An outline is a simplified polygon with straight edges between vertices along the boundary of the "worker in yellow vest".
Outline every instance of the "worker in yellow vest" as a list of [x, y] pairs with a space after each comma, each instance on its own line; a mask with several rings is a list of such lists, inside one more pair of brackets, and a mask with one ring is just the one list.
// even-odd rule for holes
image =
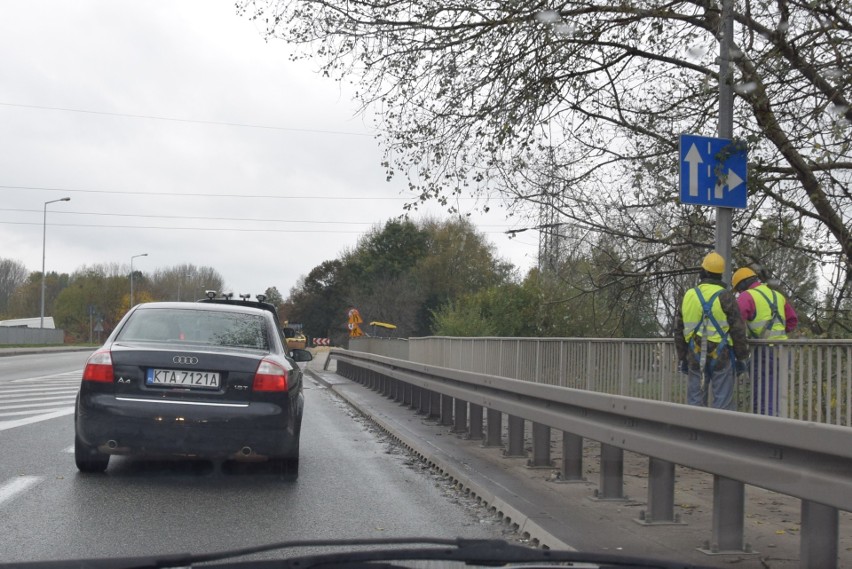
[[735, 298], [721, 280], [726, 266], [723, 257], [715, 252], [710, 252], [702, 261], [699, 285], [685, 292], [675, 325], [675, 344], [680, 363], [680, 371], [688, 376], [687, 401], [690, 405], [708, 406], [710, 390], [713, 394], [712, 406], [719, 409], [736, 410], [736, 402], [734, 398], [735, 375], [746, 371], [749, 354], [744, 324]]
[[[789, 334], [797, 327], [798, 317], [791, 303], [779, 292], [762, 283], [756, 273], [750, 267], [742, 267], [733, 274], [732, 285], [738, 294], [737, 301], [741, 315], [747, 326], [750, 337], [771, 340], [786, 340]], [[761, 345], [755, 347], [753, 382], [753, 412], [766, 415], [776, 415], [778, 411], [777, 375], [776, 370], [777, 361], [774, 345]]]

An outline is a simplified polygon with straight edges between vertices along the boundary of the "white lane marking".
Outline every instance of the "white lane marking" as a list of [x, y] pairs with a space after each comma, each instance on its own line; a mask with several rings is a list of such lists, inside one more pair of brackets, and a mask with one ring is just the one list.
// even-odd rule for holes
[[0, 504], [13, 498], [17, 495], [23, 492], [41, 480], [41, 477], [29, 476], [20, 476], [10, 480], [2, 485], [0, 485]]
[[28, 418], [15, 420], [5, 421], [0, 422], [0, 431], [6, 430], [22, 426], [55, 418], [74, 413], [74, 407], [71, 406], [66, 408]]
[[[48, 407], [55, 406], [61, 402], [55, 401], [54, 402], [44, 403], [33, 403], [18, 405], [4, 405], [0, 406], [0, 410], [23, 409], [31, 408], [36, 407]], [[74, 398], [68, 398], [69, 403]]]
[[62, 384], [58, 385], [47, 385], [43, 387], [8, 387], [0, 386], [0, 393], [18, 394], [21, 393], [63, 393], [67, 391], [77, 391], [80, 387], [80, 382], [75, 382], [69, 385]]
[[75, 451], [75, 447], [76, 446], [72, 445], [63, 450], [66, 453], [74, 453]]
[[34, 397], [24, 397], [20, 398], [4, 399], [2, 403], [0, 403], [0, 409], [4, 408], [6, 404], [16, 404], [32, 402], [51, 402], [56, 403], [57, 400], [66, 400], [75, 398], [75, 393], [50, 395]]
[[16, 416], [33, 415], [38, 413], [42, 413], [50, 412], [66, 408], [66, 406], [58, 404], [54, 409], [32, 409], [25, 411], [0, 412], [0, 417], [9, 417]]
[[78, 378], [82, 377], [82, 370], [78, 371], [56, 373], [48, 375], [19, 378], [9, 380], [9, 383], [14, 383], [36, 381], [48, 379], [61, 379], [64, 381], [70, 380], [72, 375]]

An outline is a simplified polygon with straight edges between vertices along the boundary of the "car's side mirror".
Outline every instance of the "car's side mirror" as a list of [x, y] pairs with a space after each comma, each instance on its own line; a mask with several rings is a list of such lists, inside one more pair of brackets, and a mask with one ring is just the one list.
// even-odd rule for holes
[[305, 362], [312, 361], [313, 357], [312, 353], [310, 351], [302, 349], [293, 349], [290, 351], [290, 355], [294, 361], [299, 362]]

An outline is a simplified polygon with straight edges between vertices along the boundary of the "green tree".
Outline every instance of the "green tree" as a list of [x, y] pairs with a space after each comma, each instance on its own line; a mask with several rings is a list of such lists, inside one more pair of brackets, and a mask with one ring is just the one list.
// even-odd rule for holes
[[387, 281], [408, 273], [428, 251], [428, 235], [410, 220], [390, 220], [382, 228], [374, 228], [359, 240], [358, 244], [345, 260], [356, 278], [355, 287], [366, 292], [383, 288]]
[[275, 285], [266, 289], [263, 294], [266, 296], [266, 301], [274, 306], [279, 307], [284, 303], [283, 297]]
[[616, 266], [623, 268], [621, 259], [612, 259], [599, 251], [594, 255], [587, 257], [576, 255], [548, 271], [531, 270], [521, 284], [509, 283], [490, 287], [445, 304], [433, 313], [435, 333], [441, 335], [454, 335], [465, 332], [481, 335], [533, 337], [646, 337], [658, 333], [653, 304], [647, 302], [647, 295], [637, 283], [626, 280], [611, 269]]
[[[387, 221], [383, 226], [374, 228], [359, 240], [355, 248], [344, 256], [343, 262], [349, 277], [345, 300], [346, 306], [356, 306], [367, 323], [378, 320], [395, 324], [400, 336], [409, 336], [417, 327], [417, 316], [424, 299], [423, 287], [412, 278], [411, 271], [429, 252], [428, 235], [424, 229], [411, 221], [395, 219]], [[342, 311], [338, 317], [346, 315]]]
[[429, 221], [418, 224], [408, 221], [392, 220], [364, 236], [354, 249], [343, 254], [339, 260], [324, 262], [293, 288], [285, 305], [290, 319], [302, 321], [311, 335], [323, 337], [337, 329], [336, 341], [342, 341], [346, 333], [346, 308], [356, 306], [366, 321], [381, 321], [395, 324], [399, 336], [426, 335], [431, 332], [431, 310], [456, 297], [506, 280], [512, 273], [512, 266], [497, 259], [493, 250], [469, 223], [456, 220], [444, 222]]
[[446, 303], [433, 313], [434, 335], [462, 336], [528, 337], [541, 335], [540, 304], [540, 292], [531, 283], [529, 277], [521, 283], [504, 283], [464, 295]]
[[348, 270], [340, 259], [326, 261], [315, 267], [293, 287], [280, 312], [281, 319], [302, 323], [306, 334], [312, 337], [330, 337], [337, 344], [344, 343], [346, 335], [344, 323], [349, 284]]
[[[41, 313], [42, 272], [34, 272], [29, 274], [25, 282], [16, 289], [11, 298], [8, 311], [11, 318], [28, 318], [39, 317]], [[70, 276], [64, 273], [48, 272], [44, 280], [44, 317], [54, 316], [56, 299], [63, 289], [68, 286]]]
[[12, 299], [16, 290], [26, 282], [29, 272], [21, 262], [10, 259], [6, 259], [0, 258], [0, 320], [10, 313]]
[[[89, 340], [93, 325], [101, 320], [105, 334], [109, 334], [128, 309], [129, 299], [128, 277], [118, 271], [111, 271], [102, 266], [82, 267], [71, 275], [69, 284], [59, 295], [56, 300], [56, 326], [64, 330], [71, 341], [84, 342]], [[140, 289], [140, 296], [135, 300], [144, 301], [145, 293]]]

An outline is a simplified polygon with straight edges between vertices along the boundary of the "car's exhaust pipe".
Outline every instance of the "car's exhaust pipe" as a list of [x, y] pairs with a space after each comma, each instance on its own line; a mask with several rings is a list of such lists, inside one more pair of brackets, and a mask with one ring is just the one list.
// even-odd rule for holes
[[119, 446], [118, 445], [117, 441], [113, 440], [109, 440], [107, 443], [107, 447], [110, 449], [115, 449]]
[[240, 451], [240, 453], [244, 456], [250, 456], [253, 452], [251, 448], [247, 446], [244, 446]]

